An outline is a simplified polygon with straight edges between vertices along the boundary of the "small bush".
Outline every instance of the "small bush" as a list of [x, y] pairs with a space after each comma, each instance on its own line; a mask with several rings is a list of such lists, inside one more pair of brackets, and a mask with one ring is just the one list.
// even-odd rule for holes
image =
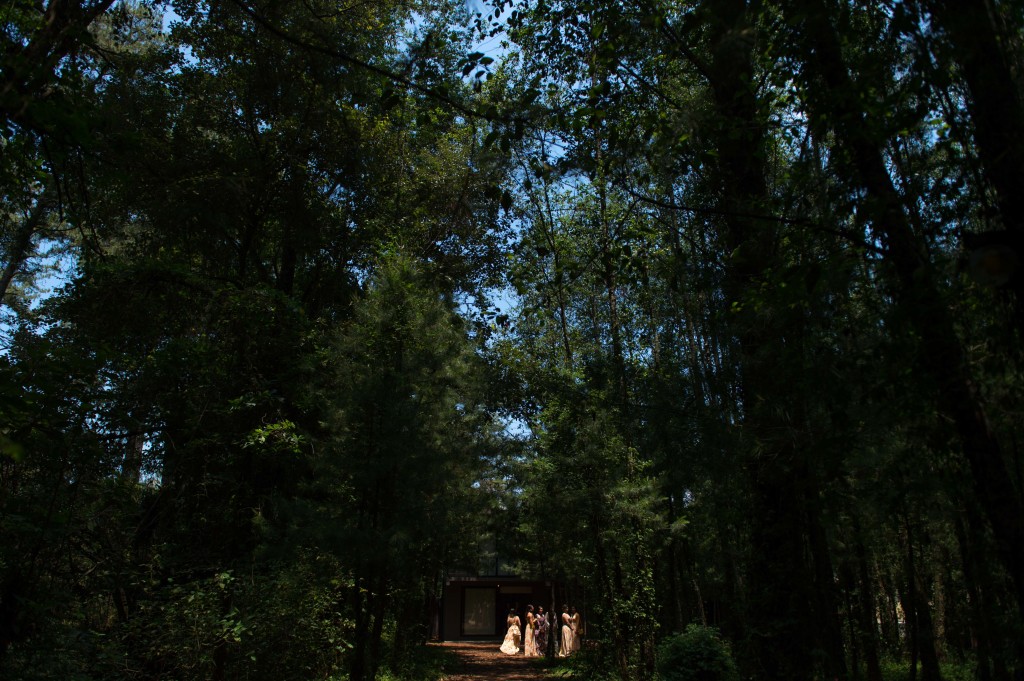
[[690, 624], [684, 632], [676, 634], [664, 640], [658, 647], [658, 670], [663, 681], [739, 681], [740, 677], [727, 643], [721, 639], [716, 629], [708, 627]]
[[[972, 659], [962, 662], [944, 661], [940, 663], [941, 676], [944, 681], [973, 681], [978, 678], [976, 664]], [[880, 661], [883, 681], [905, 681], [910, 678], [910, 665], [908, 661], [889, 659]], [[921, 664], [917, 669], [916, 678], [920, 678], [922, 674]]]

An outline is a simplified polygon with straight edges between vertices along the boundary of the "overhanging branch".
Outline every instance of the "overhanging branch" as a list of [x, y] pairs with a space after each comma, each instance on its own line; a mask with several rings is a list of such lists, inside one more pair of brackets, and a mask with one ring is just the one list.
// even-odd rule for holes
[[293, 35], [264, 17], [243, 0], [233, 0], [234, 4], [255, 22], [272, 34], [280, 39], [297, 47], [320, 53], [382, 77], [392, 82], [406, 87], [447, 105], [467, 117], [492, 121], [498, 119], [497, 115], [491, 111], [482, 112], [467, 106], [453, 98], [447, 93], [441, 90], [420, 84], [404, 75], [370, 63], [337, 49], [325, 45], [317, 44]]

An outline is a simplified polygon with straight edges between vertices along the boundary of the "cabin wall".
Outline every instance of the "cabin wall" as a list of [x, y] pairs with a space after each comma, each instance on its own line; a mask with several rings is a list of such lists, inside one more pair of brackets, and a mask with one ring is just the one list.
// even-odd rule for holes
[[446, 583], [443, 596], [441, 640], [477, 640], [500, 639], [505, 635], [507, 614], [513, 608], [519, 616], [525, 620], [526, 605], [543, 606], [551, 612], [552, 606], [552, 594], [561, 590], [554, 589], [551, 582], [543, 582], [512, 579], [451, 578]]

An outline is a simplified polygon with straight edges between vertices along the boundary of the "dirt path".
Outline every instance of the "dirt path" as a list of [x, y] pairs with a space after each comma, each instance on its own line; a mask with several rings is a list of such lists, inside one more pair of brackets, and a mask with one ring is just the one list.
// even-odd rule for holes
[[439, 645], [456, 653], [462, 662], [461, 668], [452, 675], [446, 676], [445, 681], [517, 681], [544, 681], [547, 677], [545, 669], [536, 665], [538, 661], [521, 655], [509, 656], [499, 652], [499, 642], [446, 642]]

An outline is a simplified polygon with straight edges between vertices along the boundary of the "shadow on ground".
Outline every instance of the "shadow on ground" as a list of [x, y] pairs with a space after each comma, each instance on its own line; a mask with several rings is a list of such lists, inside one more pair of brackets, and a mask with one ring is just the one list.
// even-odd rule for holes
[[541, 665], [541, 661], [535, 658], [527, 658], [522, 655], [508, 656], [499, 651], [500, 642], [446, 642], [437, 645], [456, 654], [460, 661], [459, 667], [445, 677], [445, 681], [537, 681], [543, 681], [548, 678], [548, 670]]

